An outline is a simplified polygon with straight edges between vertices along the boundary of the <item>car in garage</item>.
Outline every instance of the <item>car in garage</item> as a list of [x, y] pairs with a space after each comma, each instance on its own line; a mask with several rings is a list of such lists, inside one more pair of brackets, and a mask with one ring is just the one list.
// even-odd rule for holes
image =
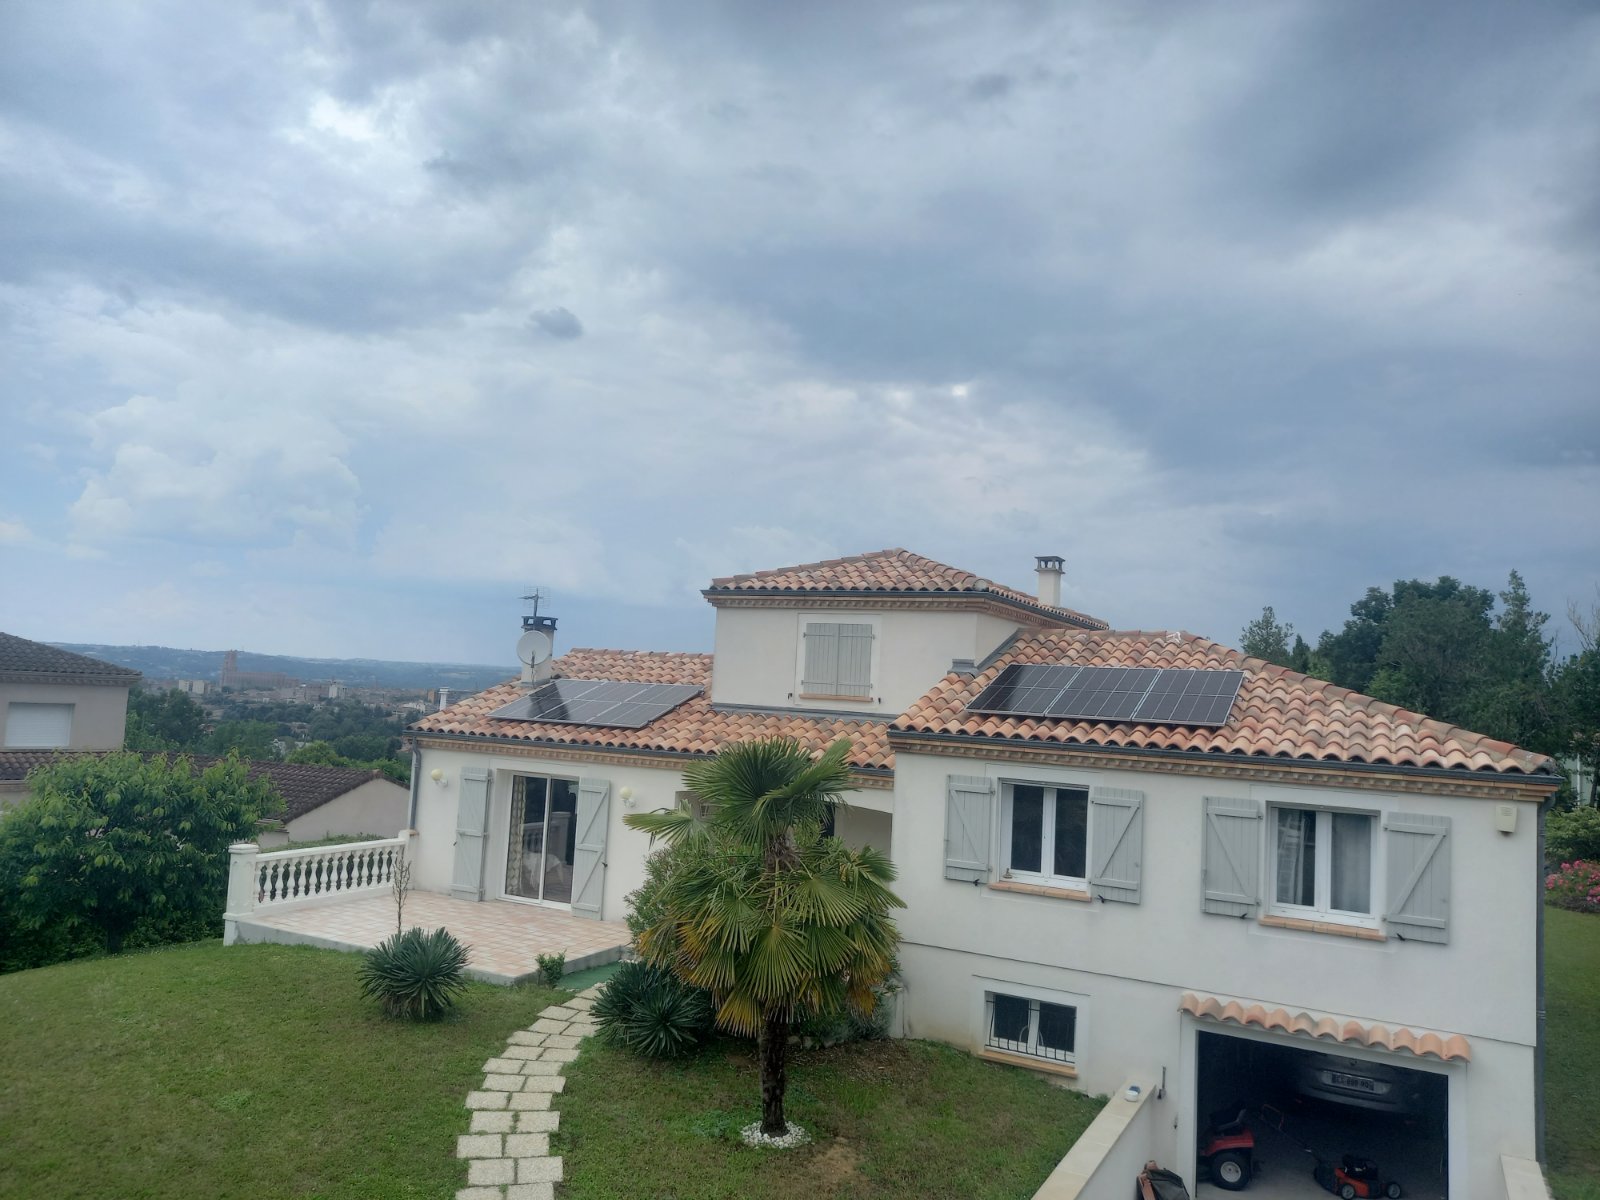
[[1306, 1054], [1295, 1068], [1295, 1089], [1304, 1097], [1352, 1107], [1398, 1114], [1416, 1114], [1422, 1106], [1423, 1095], [1415, 1073], [1368, 1060], [1324, 1054]]

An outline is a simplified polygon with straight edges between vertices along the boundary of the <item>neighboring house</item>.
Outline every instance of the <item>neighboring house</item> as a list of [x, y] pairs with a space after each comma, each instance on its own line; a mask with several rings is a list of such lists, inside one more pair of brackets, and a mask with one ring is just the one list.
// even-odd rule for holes
[[[263, 831], [256, 842], [266, 848], [338, 837], [370, 836], [389, 838], [408, 826], [409, 791], [377, 770], [267, 761], [250, 761], [250, 776], [268, 778], [283, 798], [285, 807], [275, 823], [282, 829]], [[220, 760], [208, 756], [192, 756], [198, 768]]]
[[129, 690], [142, 678], [137, 671], [0, 632], [0, 806], [17, 802], [27, 792], [22, 780], [37, 758], [59, 752], [103, 751], [121, 748], [124, 741]]
[[0, 632], [0, 750], [62, 749], [67, 750], [117, 750], [123, 743], [129, 690], [142, 678], [137, 671]]
[[713, 581], [704, 596], [718, 610], [714, 655], [577, 650], [412, 725], [415, 885], [467, 899], [507, 899], [620, 921], [651, 846], [622, 816], [687, 800], [681, 769], [731, 741], [787, 734], [815, 750], [846, 736], [857, 790], [836, 820], [845, 841], [889, 848], [900, 871], [904, 1028], [1107, 1093], [1132, 1074], [1162, 1081], [1169, 1108], [1143, 1151], [1190, 1177], [1208, 1111], [1293, 1094], [1336, 1102], [1306, 1115], [1302, 1135], [1346, 1138], [1338, 1113], [1368, 1112], [1367, 1134], [1393, 1143], [1409, 1194], [1505, 1197], [1499, 1158], [1537, 1153], [1541, 804], [1559, 784], [1551, 761], [1307, 677], [1184, 633], [1122, 633], [1060, 605], [1061, 559], [1039, 559], [1039, 594], [1029, 595], [899, 550]]
[[[264, 828], [258, 839], [260, 845], [280, 848], [288, 844], [312, 841], [338, 836], [392, 837], [408, 823], [409, 791], [375, 770], [269, 761], [247, 761], [252, 778], [268, 778], [284, 801], [283, 811]], [[18, 803], [28, 794], [27, 776], [34, 770], [59, 759], [65, 752], [57, 750], [31, 750], [23, 751], [0, 751], [0, 805]], [[188, 754], [197, 772], [222, 761], [218, 756]]]

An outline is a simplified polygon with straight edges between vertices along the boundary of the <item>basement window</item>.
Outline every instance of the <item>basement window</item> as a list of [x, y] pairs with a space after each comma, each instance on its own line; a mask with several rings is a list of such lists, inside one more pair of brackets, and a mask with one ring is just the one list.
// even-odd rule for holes
[[1074, 1006], [1049, 1002], [1041, 999], [990, 991], [986, 993], [986, 1048], [1068, 1064], [1075, 1063], [1077, 1010]]

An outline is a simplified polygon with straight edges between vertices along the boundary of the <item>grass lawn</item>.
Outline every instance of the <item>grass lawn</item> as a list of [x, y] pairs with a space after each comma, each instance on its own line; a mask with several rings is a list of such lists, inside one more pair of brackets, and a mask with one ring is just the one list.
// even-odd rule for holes
[[510, 989], [474, 983], [453, 1018], [432, 1025], [388, 1021], [358, 995], [356, 954], [264, 944], [231, 948], [210, 942], [0, 975], [0, 1196], [59, 1197], [450, 1197], [466, 1176], [453, 1154], [457, 1135], [466, 1131], [465, 1093], [480, 1082], [482, 1063], [559, 994], [536, 986]]
[[787, 1116], [810, 1130], [817, 1144], [790, 1152], [751, 1150], [738, 1141], [738, 1130], [759, 1117], [758, 1075], [751, 1045], [719, 1042], [683, 1063], [650, 1063], [591, 1041], [570, 1069], [554, 1151], [565, 1155], [568, 1200], [644, 1197], [687, 1200], [953, 1196], [1007, 1198], [1030, 1197], [1097, 1112], [1101, 1102], [1054, 1086], [1023, 1070], [990, 1064], [928, 1042], [874, 1042], [793, 1054], [790, 1060]]
[[1548, 1043], [1546, 1068], [1547, 1140], [1551, 1184], [1558, 1200], [1600, 1200], [1600, 1101], [1596, 1090], [1600, 1077], [1600, 916], [1546, 908], [1547, 1031]]

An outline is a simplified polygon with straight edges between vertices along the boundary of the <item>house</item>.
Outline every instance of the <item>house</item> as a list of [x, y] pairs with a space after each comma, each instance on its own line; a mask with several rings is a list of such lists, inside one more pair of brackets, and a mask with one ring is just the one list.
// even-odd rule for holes
[[[408, 823], [409, 791], [377, 770], [272, 761], [251, 761], [248, 765], [251, 778], [268, 778], [284, 801], [284, 809], [273, 824], [279, 827], [262, 833], [257, 842], [263, 846], [282, 846], [337, 837], [391, 837]], [[221, 761], [213, 756], [191, 756], [198, 770]]]
[[[1191, 634], [1124, 632], [1061, 604], [1062, 559], [1040, 557], [1032, 595], [899, 549], [714, 580], [703, 594], [717, 611], [712, 655], [576, 649], [549, 662], [531, 651], [523, 676], [415, 722], [410, 856], [415, 886], [463, 901], [617, 923], [642, 877], [649, 840], [622, 824], [625, 813], [693, 802], [681, 770], [733, 740], [787, 735], [816, 750], [847, 737], [856, 791], [835, 821], [846, 842], [888, 847], [900, 873], [904, 1029], [1101, 1094], [1146, 1079], [1150, 1117], [1128, 1127], [1130, 1162], [1156, 1158], [1192, 1179], [1210, 1112], [1234, 1106], [1287, 1108], [1295, 1135], [1337, 1152], [1381, 1151], [1412, 1196], [1507, 1197], [1501, 1159], [1535, 1159], [1539, 1145], [1541, 810], [1559, 780], [1549, 760], [1249, 657]], [[1279, 1136], [1271, 1157], [1300, 1171], [1303, 1151]], [[255, 866], [239, 889], [241, 915], [253, 896]]]
[[[335, 837], [390, 837], [407, 824], [409, 804], [409, 790], [375, 770], [260, 760], [246, 761], [251, 778], [267, 778], [283, 801], [283, 811], [264, 825], [258, 844], [275, 847]], [[68, 752], [57, 750], [0, 750], [0, 805], [19, 802], [28, 794], [27, 777], [35, 769], [46, 766]], [[203, 771], [223, 760], [216, 755], [187, 754], [195, 771]], [[74, 752], [104, 754], [105, 750]]]
[[[0, 753], [30, 751], [86, 751], [118, 749], [123, 745], [129, 691], [141, 678], [139, 672], [9, 634], [0, 633]], [[17, 781], [0, 779], [0, 798], [18, 795], [23, 789]]]

